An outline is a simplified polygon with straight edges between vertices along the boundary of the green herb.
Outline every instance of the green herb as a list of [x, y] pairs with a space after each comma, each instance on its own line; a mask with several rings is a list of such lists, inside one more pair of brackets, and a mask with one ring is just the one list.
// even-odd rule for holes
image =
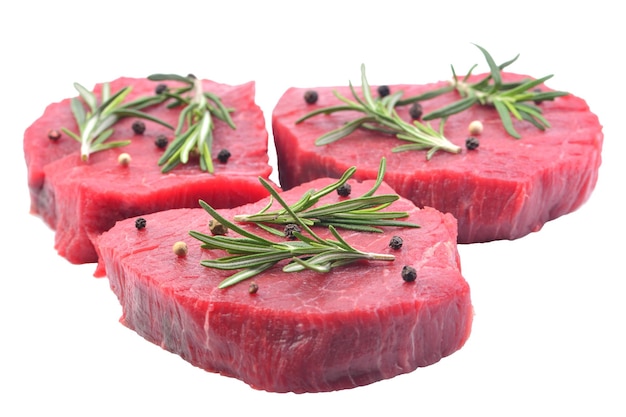
[[461, 112], [477, 104], [491, 106], [495, 108], [507, 133], [516, 139], [521, 137], [513, 125], [513, 118], [530, 122], [542, 131], [551, 126], [536, 103], [552, 99], [569, 94], [562, 91], [536, 91], [535, 88], [550, 79], [552, 74], [538, 79], [509, 83], [505, 83], [502, 78], [502, 71], [518, 59], [519, 54], [514, 58], [497, 66], [491, 55], [481, 46], [476, 45], [485, 57], [491, 72], [479, 81], [469, 84], [468, 79], [476, 65], [471, 68], [463, 79], [457, 77], [454, 67], [452, 67], [453, 79], [450, 85], [423, 94], [398, 101], [397, 106], [427, 100], [455, 90], [461, 95], [461, 99], [441, 108], [424, 115], [422, 120], [444, 119], [450, 116]]
[[[287, 204], [273, 187], [261, 178], [259, 179], [270, 194], [270, 203], [258, 216], [274, 215], [273, 220], [263, 217], [265, 222], [287, 223], [291, 226], [289, 240], [282, 242], [274, 242], [241, 227], [233, 222], [242, 220], [251, 221], [248, 217], [256, 218], [257, 215], [245, 216], [235, 216], [232, 222], [223, 217], [207, 203], [200, 201], [200, 205], [218, 222], [242, 237], [233, 237], [222, 235], [210, 235], [194, 231], [189, 232], [191, 236], [201, 241], [204, 249], [219, 249], [227, 251], [230, 255], [222, 258], [200, 261], [203, 266], [224, 270], [242, 270], [230, 276], [219, 284], [219, 288], [225, 288], [252, 277], [284, 260], [291, 260], [283, 268], [283, 272], [295, 272], [309, 269], [319, 272], [327, 272], [336, 267], [346, 265], [359, 260], [375, 260], [391, 261], [395, 259], [394, 255], [363, 252], [349, 245], [337, 232], [335, 225], [352, 229], [372, 231], [380, 231], [375, 228], [366, 228], [364, 223], [345, 221], [341, 214], [354, 214], [357, 219], [368, 220], [370, 225], [420, 227], [412, 223], [387, 220], [391, 218], [405, 217], [409, 214], [396, 212], [389, 217], [378, 211], [392, 203], [388, 199], [370, 206], [370, 199], [382, 182], [386, 162], [382, 159], [376, 184], [364, 195], [354, 200], [361, 200], [355, 207], [363, 206], [367, 208], [349, 209], [337, 203], [320, 206], [319, 214], [329, 215], [330, 220], [319, 221], [319, 217], [305, 215], [316, 209], [307, 210], [321, 198], [346, 182], [354, 172], [354, 168], [348, 169], [341, 179], [317, 192], [309, 191], [296, 203], [292, 205]], [[334, 239], [322, 239], [311, 229], [315, 225], [327, 226]], [[272, 201], [277, 201], [283, 209], [269, 214], [266, 210], [272, 205]], [[256, 223], [263, 228], [277, 234], [275, 230]], [[331, 218], [333, 213], [337, 215], [336, 219]], [[302, 231], [306, 232], [308, 236], [303, 235]]]
[[200, 205], [216, 220], [243, 237], [235, 237], [216, 235], [214, 236], [190, 230], [190, 235], [203, 243], [202, 247], [206, 249], [219, 249], [227, 251], [231, 256], [201, 261], [202, 266], [223, 270], [241, 270], [228, 277], [219, 284], [218, 288], [225, 288], [250, 278], [272, 267], [281, 261], [292, 260], [283, 267], [283, 272], [295, 272], [309, 269], [319, 272], [328, 272], [334, 268], [352, 263], [359, 260], [384, 261], [392, 261], [396, 258], [392, 255], [363, 252], [353, 247], [344, 240], [333, 226], [328, 227], [335, 239], [323, 239], [319, 236], [291, 210], [288, 204], [270, 186], [269, 190], [275, 200], [279, 202], [301, 228], [307, 232], [308, 236], [296, 231], [292, 233], [298, 240], [281, 242], [274, 242], [244, 229], [223, 217], [209, 205], [201, 200]]
[[[257, 214], [242, 214], [234, 216], [234, 220], [240, 222], [254, 222], [274, 234], [284, 236], [284, 232], [270, 227], [264, 227], [265, 223], [284, 225], [294, 223], [298, 220], [310, 226], [331, 226], [345, 229], [369, 232], [382, 232], [379, 226], [399, 226], [420, 227], [416, 224], [395, 220], [408, 217], [408, 212], [401, 212], [381, 211], [400, 198], [397, 194], [374, 195], [383, 180], [386, 167], [386, 159], [382, 157], [376, 181], [371, 189], [359, 197], [313, 207], [324, 196], [343, 187], [356, 171], [355, 167], [349, 168], [339, 180], [317, 191], [309, 190], [295, 203], [286, 208], [274, 211], [268, 211], [272, 205], [273, 200]], [[266, 181], [260, 178], [266, 189], [272, 188]], [[294, 214], [299, 219], [293, 218]]]
[[184, 106], [180, 113], [178, 124], [175, 131], [175, 137], [157, 163], [162, 167], [162, 172], [168, 172], [179, 164], [186, 164], [192, 152], [198, 153], [200, 166], [203, 171], [214, 172], [211, 152], [213, 140], [214, 117], [226, 122], [233, 130], [235, 126], [230, 116], [230, 110], [225, 107], [218, 96], [210, 92], [203, 90], [202, 81], [191, 75], [185, 77], [172, 74], [154, 74], [147, 78], [153, 81], [178, 81], [186, 84], [186, 86], [175, 90], [166, 90], [158, 94], [172, 100], [168, 107]]
[[81, 143], [81, 158], [87, 162], [91, 153], [122, 146], [128, 145], [131, 140], [105, 142], [113, 133], [112, 126], [120, 119], [126, 117], [135, 117], [153, 121], [173, 129], [170, 125], [139, 110], [146, 107], [161, 103], [162, 99], [158, 97], [147, 97], [124, 103], [123, 101], [131, 91], [131, 87], [126, 87], [111, 95], [109, 83], [103, 84], [100, 105], [97, 96], [78, 83], [73, 83], [82, 99], [76, 98], [71, 99], [71, 109], [80, 131], [75, 133], [66, 128], [62, 128], [63, 132]]
[[455, 153], [460, 153], [462, 148], [450, 142], [443, 134], [444, 119], [440, 122], [439, 131], [434, 130], [429, 124], [423, 124], [416, 120], [412, 124], [405, 121], [397, 114], [395, 107], [401, 97], [402, 92], [398, 92], [381, 97], [374, 98], [365, 73], [365, 66], [361, 64], [361, 78], [363, 98], [359, 97], [351, 82], [350, 87], [354, 100], [349, 99], [335, 91], [335, 96], [345, 104], [318, 109], [307, 114], [296, 121], [297, 124], [315, 116], [323, 114], [327, 115], [333, 113], [343, 111], [356, 111], [364, 115], [346, 123], [341, 127], [326, 133], [316, 140], [316, 145], [324, 145], [334, 142], [347, 136], [359, 128], [367, 128], [393, 135], [397, 138], [412, 143], [393, 148], [394, 152], [410, 150], [428, 150], [425, 158], [429, 159], [439, 150]]

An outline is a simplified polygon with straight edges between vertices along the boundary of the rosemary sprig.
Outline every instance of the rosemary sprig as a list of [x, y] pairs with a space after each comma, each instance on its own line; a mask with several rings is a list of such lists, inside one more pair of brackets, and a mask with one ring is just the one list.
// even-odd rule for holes
[[226, 122], [232, 129], [236, 128], [230, 114], [231, 110], [225, 107], [218, 96], [213, 93], [203, 90], [202, 82], [191, 74], [185, 77], [173, 74], [153, 74], [147, 78], [154, 81], [178, 81], [186, 84], [186, 86], [175, 90], [168, 90], [160, 94], [172, 100], [168, 107], [184, 106], [180, 113], [178, 124], [175, 130], [175, 139], [170, 144], [158, 162], [164, 173], [169, 171], [181, 163], [186, 165], [192, 152], [196, 152], [199, 156], [201, 170], [213, 173], [214, 170], [211, 153], [213, 141], [214, 117]]
[[485, 58], [490, 69], [490, 73], [480, 80], [473, 83], [467, 82], [476, 65], [472, 66], [463, 79], [459, 79], [452, 65], [453, 78], [450, 85], [421, 95], [407, 98], [399, 101], [396, 105], [404, 105], [419, 101], [427, 100], [455, 90], [461, 95], [461, 99], [439, 109], [433, 111], [423, 116], [423, 120], [445, 119], [450, 116], [461, 112], [477, 104], [491, 106], [495, 108], [507, 133], [517, 139], [521, 137], [514, 127], [512, 118], [529, 122], [539, 129], [544, 130], [551, 126], [536, 103], [567, 95], [569, 93], [562, 91], [539, 91], [535, 88], [554, 76], [552, 75], [545, 76], [538, 79], [511, 83], [504, 83], [502, 77], [502, 71], [518, 59], [519, 54], [512, 59], [501, 64], [497, 65], [491, 55], [482, 46], [474, 45], [479, 48]]
[[[269, 204], [256, 214], [242, 214], [234, 216], [234, 220], [240, 222], [254, 222], [274, 234], [284, 237], [284, 232], [270, 227], [265, 227], [264, 224], [287, 224], [297, 222], [293, 215], [298, 217], [300, 221], [310, 226], [331, 226], [345, 229], [368, 232], [382, 232], [379, 226], [395, 226], [420, 227], [416, 224], [397, 220], [401, 218], [409, 217], [407, 212], [380, 211], [389, 206], [400, 197], [396, 194], [374, 195], [383, 181], [386, 168], [386, 160], [383, 156], [380, 163], [376, 181], [371, 189], [359, 197], [313, 207], [324, 196], [336, 190], [347, 182], [355, 173], [356, 168], [352, 167], [345, 171], [339, 180], [317, 191], [309, 190], [295, 203], [289, 206], [289, 210], [283, 209], [272, 211], [268, 211], [274, 201], [271, 197]], [[265, 188], [271, 191], [271, 187], [264, 179], [260, 178]]]
[[71, 100], [71, 109], [79, 129], [78, 133], [73, 132], [63, 126], [62, 131], [81, 143], [81, 157], [84, 161], [88, 160], [91, 153], [122, 146], [128, 145], [131, 140], [105, 142], [113, 133], [112, 126], [120, 119], [126, 117], [135, 117], [153, 121], [173, 129], [172, 126], [140, 110], [149, 106], [161, 103], [163, 99], [159, 97], [145, 97], [132, 101], [124, 103], [125, 99], [131, 91], [131, 87], [126, 87], [112, 94], [108, 83], [103, 84], [100, 103], [96, 95], [78, 83], [73, 83], [81, 98], [76, 97]]
[[367, 128], [394, 135], [399, 139], [411, 142], [410, 144], [399, 146], [393, 149], [394, 152], [410, 150], [428, 150], [425, 158], [429, 159], [439, 150], [455, 153], [461, 152], [461, 148], [448, 140], [443, 134], [443, 127], [445, 120], [441, 120], [439, 131], [435, 130], [428, 124], [423, 124], [416, 120], [412, 124], [405, 121], [397, 114], [395, 107], [401, 97], [402, 92], [397, 92], [381, 98], [373, 98], [365, 72], [365, 66], [361, 64], [361, 79], [363, 99], [359, 96], [351, 82], [350, 87], [354, 100], [349, 99], [335, 91], [335, 96], [345, 104], [318, 109], [303, 116], [297, 120], [296, 125], [312, 117], [323, 114], [329, 114], [342, 111], [356, 111], [364, 115], [348, 122], [341, 127], [326, 133], [316, 140], [316, 145], [324, 145], [334, 142], [347, 136], [359, 128]]
[[206, 249], [222, 249], [231, 255], [215, 259], [201, 260], [201, 266], [223, 270], [240, 270], [222, 281], [217, 288], [225, 288], [255, 276], [282, 261], [287, 260], [292, 260], [282, 268], [283, 272], [294, 272], [309, 269], [319, 272], [328, 272], [334, 268], [352, 263], [359, 260], [393, 261], [395, 257], [389, 254], [380, 254], [361, 251], [353, 247], [342, 238], [333, 226], [328, 227], [335, 239], [323, 239], [318, 235], [290, 209], [289, 205], [272, 189], [273, 196], [295, 220], [310, 236], [306, 236], [299, 232], [294, 232], [296, 241], [274, 242], [244, 229], [226, 219], [208, 204], [201, 200], [200, 205], [216, 220], [241, 236], [235, 237], [220, 235], [210, 235], [190, 230], [190, 235], [203, 243], [202, 247]]

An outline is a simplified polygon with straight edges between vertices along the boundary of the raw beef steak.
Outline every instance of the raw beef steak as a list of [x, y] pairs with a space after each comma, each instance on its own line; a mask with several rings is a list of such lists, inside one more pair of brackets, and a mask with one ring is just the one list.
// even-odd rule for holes
[[[315, 104], [307, 104], [303, 97], [308, 88], [292, 88], [286, 91], [273, 110], [272, 120], [281, 186], [286, 189], [318, 177], [336, 177], [353, 165], [359, 166], [355, 178], [375, 178], [379, 160], [385, 156], [388, 162], [385, 180], [401, 195], [411, 200], [419, 207], [429, 206], [454, 215], [459, 223], [459, 243], [467, 243], [519, 238], [540, 229], [548, 221], [576, 210], [588, 199], [597, 181], [603, 138], [602, 128], [596, 115], [592, 113], [584, 100], [571, 94], [541, 103], [541, 108], [551, 127], [543, 132], [527, 122], [515, 122], [515, 128], [522, 137], [517, 140], [506, 134], [495, 108], [476, 106], [450, 117], [445, 124], [444, 134], [451, 141], [464, 149], [459, 155], [439, 151], [428, 161], [424, 151], [391, 152], [393, 147], [407, 143], [390, 136], [370, 130], [358, 130], [337, 142], [316, 147], [315, 139], [357, 117], [358, 113], [346, 112], [315, 116], [296, 125], [295, 121], [315, 109], [342, 104], [334, 95], [333, 90], [352, 98], [349, 87], [314, 88], [319, 98]], [[427, 85], [390, 85], [391, 92], [404, 91], [403, 99], [445, 86], [446, 81]], [[465, 148], [469, 123], [475, 120], [483, 122], [484, 130], [479, 137], [479, 147], [471, 151]], [[455, 91], [422, 103], [424, 115], [460, 98]], [[504, 72], [503, 81], [517, 81], [530, 77]], [[409, 106], [398, 107], [398, 113], [409, 122]], [[484, 74], [470, 78], [470, 82], [483, 78]], [[436, 128], [440, 125], [437, 120], [430, 123]], [[360, 87], [355, 87], [360, 95]]]
[[[79, 142], [64, 134], [57, 140], [50, 140], [47, 132], [64, 127], [76, 132], [77, 127], [71, 112], [69, 99], [49, 105], [42, 116], [25, 131], [24, 148], [31, 199], [31, 212], [40, 216], [55, 232], [55, 247], [59, 253], [73, 263], [97, 262], [97, 258], [92, 242], [93, 238], [113, 226], [117, 220], [141, 214], [173, 208], [196, 207], [200, 198], [219, 208], [231, 207], [255, 201], [269, 194], [259, 183], [258, 176], [268, 178], [271, 172], [267, 155], [268, 137], [263, 112], [254, 102], [255, 86], [253, 82], [237, 86], [231, 86], [204, 80], [204, 89], [220, 96], [224, 105], [235, 110], [231, 115], [237, 130], [232, 129], [220, 120], [215, 120], [213, 159], [215, 168], [214, 175], [200, 170], [197, 158], [164, 174], [157, 162], [164, 150], [154, 144], [158, 135], [165, 135], [172, 141], [173, 131], [155, 122], [144, 121], [146, 128], [142, 135], [135, 133], [131, 125], [138, 119], [131, 117], [122, 119], [113, 126], [115, 132], [109, 141], [132, 139], [131, 145], [91, 154], [87, 163], [81, 160]], [[112, 93], [130, 85], [132, 89], [127, 100], [154, 94], [157, 83], [146, 79], [120, 78], [110, 83]], [[158, 105], [143, 110], [176, 127], [180, 110]], [[225, 164], [217, 161], [217, 153], [225, 148], [232, 154]], [[129, 153], [132, 159], [128, 166], [119, 165], [118, 160], [119, 153]], [[103, 85], [97, 85], [95, 92], [99, 95]]]
[[[469, 287], [461, 274], [456, 241], [456, 219], [431, 208], [418, 209], [406, 199], [399, 199], [389, 209], [410, 212], [407, 221], [418, 223], [422, 228], [386, 227], [382, 234], [338, 231], [355, 248], [370, 252], [395, 254], [395, 260], [366, 262], [336, 268], [327, 273], [307, 271], [286, 273], [277, 265], [252, 279], [258, 286], [258, 292], [250, 294], [247, 281], [222, 289], [216, 286], [233, 272], [208, 268], [200, 265], [201, 260], [224, 256], [222, 251], [202, 249], [200, 241], [188, 236], [190, 230], [206, 233], [210, 215], [202, 209], [177, 209], [146, 215], [146, 228], [137, 231], [133, 219], [122, 220], [96, 240], [100, 259], [96, 275], [107, 275], [112, 289], [119, 299], [123, 312], [121, 322], [148, 340], [206, 370], [237, 378], [257, 389], [275, 392], [318, 392], [353, 388], [396, 376], [434, 363], [460, 349], [469, 337], [473, 316]], [[319, 189], [330, 183], [331, 179], [320, 179], [280, 194], [291, 204], [306, 190]], [[230, 220], [234, 215], [256, 213], [268, 203], [264, 200], [254, 204], [218, 212]], [[405, 265], [413, 266], [418, 273], [415, 282], [405, 282], [400, 274]], [[176, 257], [172, 249], [176, 241], [188, 242], [187, 257]], [[352, 184], [353, 196], [371, 188], [373, 181]], [[397, 234], [405, 241], [400, 249], [389, 248], [390, 239]], [[255, 225], [244, 224], [247, 229], [270, 238], [268, 234]], [[341, 198], [335, 193], [323, 197], [322, 202], [337, 201]], [[394, 193], [383, 182], [379, 193]], [[326, 229], [315, 227], [321, 237], [329, 237]]]

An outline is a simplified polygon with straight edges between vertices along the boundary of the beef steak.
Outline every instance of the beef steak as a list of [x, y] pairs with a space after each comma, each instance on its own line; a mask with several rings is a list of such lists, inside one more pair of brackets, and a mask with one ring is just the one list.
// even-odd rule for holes
[[[571, 94], [541, 103], [541, 108], [551, 127], [543, 132], [527, 122], [515, 122], [515, 128], [523, 138], [515, 139], [506, 133], [494, 107], [476, 106], [448, 118], [443, 132], [448, 139], [464, 149], [459, 155], [439, 151], [428, 161], [423, 151], [392, 152], [392, 148], [406, 143], [391, 136], [370, 130], [358, 130], [338, 141], [324, 146], [316, 146], [315, 139], [360, 115], [356, 113], [344, 112], [315, 116], [296, 125], [295, 121], [315, 109], [342, 104], [334, 95], [334, 90], [346, 97], [352, 97], [349, 87], [315, 87], [318, 97], [316, 104], [307, 104], [303, 95], [312, 88], [289, 88], [273, 109], [272, 122], [281, 185], [285, 190], [318, 177], [337, 177], [352, 165], [358, 166], [357, 179], [375, 178], [379, 160], [384, 156], [388, 162], [385, 180], [401, 195], [411, 200], [419, 207], [429, 206], [454, 215], [459, 223], [458, 243], [467, 243], [519, 238], [540, 229], [546, 222], [576, 210], [588, 199], [597, 181], [603, 138], [602, 127], [584, 100]], [[425, 85], [391, 85], [391, 92], [404, 91], [404, 98], [445, 86], [446, 81]], [[453, 92], [422, 102], [424, 115], [459, 99], [458, 93]], [[484, 127], [477, 150], [465, 149], [469, 124], [475, 120], [481, 121]], [[512, 82], [530, 78], [519, 74], [503, 73], [503, 80]], [[398, 107], [398, 113], [407, 121], [411, 120], [408, 106]], [[484, 78], [483, 74], [470, 78], [469, 83]], [[432, 126], [437, 128], [440, 121], [432, 121]], [[359, 95], [362, 89], [355, 87]]]
[[[339, 231], [353, 247], [370, 252], [395, 254], [395, 261], [367, 262], [336, 268], [326, 274], [309, 271], [286, 273], [277, 265], [252, 279], [258, 286], [258, 291], [251, 295], [246, 282], [222, 289], [216, 286], [232, 272], [200, 266], [201, 260], [225, 255], [220, 251], [202, 249], [200, 241], [189, 236], [190, 229], [208, 234], [209, 214], [201, 208], [169, 210], [144, 216], [147, 227], [138, 231], [132, 218], [121, 221], [96, 240], [100, 259], [96, 275], [106, 274], [123, 310], [121, 322], [145, 338], [203, 369], [239, 379], [257, 389], [273, 392], [319, 392], [353, 388], [396, 376], [434, 363], [460, 349], [469, 337], [473, 316], [469, 286], [462, 276], [456, 242], [456, 219], [431, 208], [418, 209], [407, 199], [399, 199], [389, 209], [409, 212], [409, 221], [420, 224], [421, 228], [385, 227], [383, 234]], [[294, 202], [306, 189], [320, 189], [331, 179], [319, 179], [280, 194], [288, 202]], [[230, 220], [234, 215], [256, 213], [267, 204], [267, 199], [256, 203], [218, 212]], [[414, 282], [405, 282], [401, 276], [404, 265], [414, 266], [418, 274]], [[172, 249], [176, 241], [187, 241], [189, 251], [185, 257], [176, 256]], [[373, 181], [352, 184], [353, 196], [372, 188]], [[403, 238], [401, 249], [393, 249], [388, 245], [395, 234]], [[243, 224], [245, 228], [267, 237], [271, 236], [255, 225]], [[323, 198], [321, 202], [339, 201], [342, 197], [334, 193]], [[321, 237], [329, 237], [324, 228], [315, 228]], [[394, 192], [383, 182], [380, 193]]]
[[[97, 262], [97, 256], [92, 243], [93, 238], [113, 226], [117, 220], [138, 215], [173, 208], [196, 207], [199, 197], [219, 208], [232, 207], [257, 200], [269, 194], [259, 183], [258, 177], [268, 178], [271, 172], [267, 155], [268, 138], [263, 112], [254, 102], [255, 87], [254, 82], [233, 86], [203, 80], [204, 89], [218, 95], [227, 107], [234, 109], [232, 117], [237, 129], [232, 129], [220, 120], [215, 120], [213, 159], [215, 168], [214, 175], [201, 171], [197, 159], [163, 174], [157, 162], [164, 151], [154, 143], [160, 134], [173, 139], [171, 130], [155, 122], [144, 121], [146, 128], [142, 135], [135, 133], [131, 125], [137, 120], [132, 117], [121, 119], [115, 126], [111, 141], [131, 139], [132, 143], [127, 146], [91, 154], [87, 163], [81, 160], [79, 142], [64, 134], [58, 140], [50, 140], [47, 133], [51, 130], [61, 131], [62, 126], [76, 132], [77, 127], [71, 112], [69, 98], [48, 106], [42, 116], [25, 131], [24, 148], [31, 199], [31, 212], [40, 216], [55, 232], [55, 247], [59, 253], [73, 263]], [[154, 94], [157, 83], [146, 79], [120, 78], [110, 83], [113, 92], [127, 86], [133, 88], [127, 100]], [[176, 126], [180, 110], [162, 105], [143, 109], [148, 113]], [[225, 148], [232, 155], [225, 164], [217, 161], [218, 151]], [[118, 160], [119, 153], [130, 153], [132, 160], [128, 166], [119, 165]], [[98, 96], [103, 87], [100, 83], [94, 90]]]

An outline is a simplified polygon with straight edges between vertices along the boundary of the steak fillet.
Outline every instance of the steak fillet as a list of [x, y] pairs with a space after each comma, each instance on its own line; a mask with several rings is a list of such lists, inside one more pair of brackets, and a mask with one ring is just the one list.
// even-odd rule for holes
[[[237, 129], [232, 129], [220, 120], [215, 120], [213, 159], [216, 172], [210, 174], [200, 170], [197, 158], [164, 174], [157, 162], [164, 150], [154, 145], [158, 135], [165, 135], [172, 141], [174, 132], [156, 122], [144, 121], [147, 130], [142, 134], [133, 133], [132, 124], [137, 120], [131, 117], [122, 119], [113, 126], [115, 132], [109, 141], [131, 139], [132, 143], [127, 146], [91, 154], [87, 163], [81, 160], [79, 143], [65, 134], [54, 142], [47, 137], [51, 129], [59, 131], [64, 127], [77, 133], [77, 127], [71, 112], [69, 99], [48, 105], [42, 116], [25, 131], [24, 147], [31, 201], [31, 212], [39, 216], [55, 231], [55, 246], [59, 254], [74, 264], [96, 262], [97, 256], [91, 240], [114, 225], [117, 220], [138, 215], [172, 208], [197, 207], [197, 199], [203, 199], [218, 208], [232, 207], [255, 201], [269, 195], [257, 180], [259, 176], [267, 179], [271, 172], [267, 155], [268, 137], [263, 112], [254, 102], [255, 86], [253, 82], [237, 86], [231, 86], [204, 80], [204, 89], [220, 96], [225, 106], [234, 109], [232, 117]], [[120, 78], [110, 83], [113, 93], [128, 85], [133, 89], [126, 100], [153, 94], [158, 83], [144, 79]], [[180, 110], [158, 105], [143, 110], [176, 127]], [[217, 161], [217, 153], [224, 148], [228, 149], [232, 155], [225, 164]], [[132, 159], [128, 167], [118, 164], [118, 156], [122, 153], [129, 153]], [[103, 85], [96, 85], [95, 93], [99, 95]]]
[[[322, 135], [361, 115], [354, 112], [340, 112], [329, 115], [319, 115], [297, 124], [296, 120], [315, 109], [342, 104], [334, 95], [334, 90], [346, 97], [352, 97], [349, 87], [324, 87], [313, 89], [319, 94], [316, 104], [307, 104], [303, 97], [310, 88], [289, 88], [273, 109], [272, 122], [281, 185], [285, 190], [318, 177], [337, 177], [352, 165], [358, 166], [357, 179], [376, 178], [378, 163], [383, 156], [388, 160], [385, 181], [401, 195], [411, 200], [419, 207], [429, 206], [454, 215], [458, 219], [460, 244], [506, 239], [513, 240], [539, 230], [547, 222], [577, 209], [588, 199], [597, 182], [603, 138], [602, 127], [584, 100], [571, 94], [541, 103], [539, 108], [552, 126], [543, 132], [527, 122], [515, 122], [515, 129], [522, 135], [520, 140], [506, 134], [495, 108], [478, 105], [448, 118], [443, 132], [450, 141], [463, 148], [461, 155], [439, 151], [428, 161], [424, 151], [391, 152], [393, 147], [407, 143], [392, 136], [369, 130], [361, 129], [338, 141], [324, 146], [317, 146], [314, 141]], [[446, 81], [427, 85], [391, 85], [390, 92], [403, 91], [404, 98], [445, 86]], [[475, 120], [482, 121], [484, 129], [477, 149], [470, 151], [465, 148], [469, 123]], [[452, 92], [421, 103], [425, 114], [459, 99], [459, 94]], [[510, 82], [530, 78], [519, 74], [503, 73], [503, 81]], [[401, 117], [409, 122], [409, 106], [397, 107]], [[469, 83], [483, 78], [484, 74], [470, 77]], [[432, 121], [431, 125], [437, 129], [440, 121]], [[354, 87], [360, 95], [360, 87]]]
[[[204, 209], [177, 209], [146, 215], [146, 229], [136, 230], [133, 219], [122, 220], [96, 240], [100, 259], [96, 275], [106, 275], [122, 306], [121, 322], [145, 338], [202, 369], [240, 379], [255, 389], [277, 392], [321, 392], [352, 388], [403, 374], [434, 363], [460, 349], [469, 337], [473, 316], [469, 287], [461, 274], [456, 241], [456, 219], [431, 208], [418, 209], [406, 199], [399, 199], [389, 209], [410, 212], [407, 221], [418, 223], [422, 228], [386, 227], [382, 234], [338, 231], [355, 248], [370, 252], [395, 254], [395, 261], [364, 262], [336, 268], [326, 274], [309, 271], [283, 273], [279, 264], [252, 279], [258, 286], [258, 291], [251, 295], [246, 282], [218, 290], [217, 285], [233, 272], [207, 268], [200, 265], [201, 260], [225, 255], [222, 251], [201, 249], [201, 242], [188, 236], [190, 229], [206, 233], [210, 216]], [[291, 204], [307, 189], [319, 189], [330, 183], [331, 179], [320, 179], [280, 194]], [[264, 200], [251, 205], [218, 212], [230, 220], [235, 214], [254, 214], [268, 203]], [[417, 280], [404, 282], [400, 272], [406, 264], [417, 269]], [[176, 241], [188, 242], [187, 257], [176, 257], [172, 249]], [[360, 194], [372, 187], [373, 181], [352, 184], [353, 193]], [[405, 243], [398, 251], [389, 247], [391, 236], [401, 236]], [[255, 225], [243, 224], [246, 228], [266, 237], [271, 236]], [[339, 201], [340, 197], [335, 193], [323, 197], [321, 202]], [[327, 229], [315, 227], [321, 237], [330, 237]], [[379, 193], [394, 192], [383, 182]]]

